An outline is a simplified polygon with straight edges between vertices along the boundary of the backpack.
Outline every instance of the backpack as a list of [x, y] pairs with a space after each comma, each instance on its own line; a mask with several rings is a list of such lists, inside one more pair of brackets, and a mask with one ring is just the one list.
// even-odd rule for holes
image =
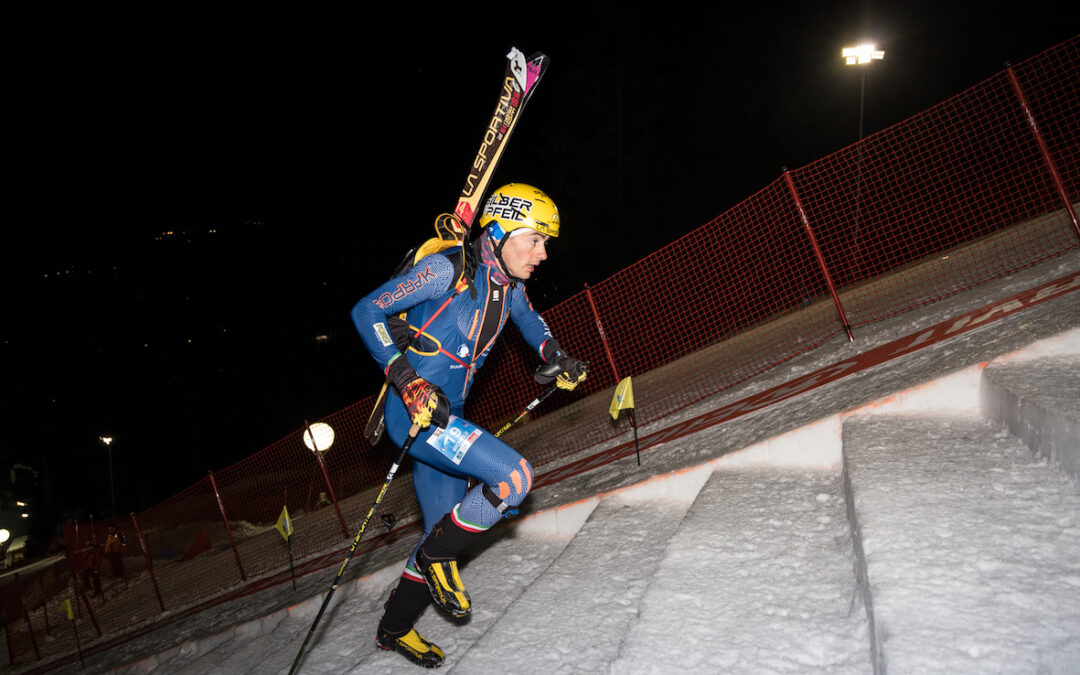
[[[455, 282], [451, 299], [467, 288], [472, 298], [476, 300], [477, 294], [473, 280], [476, 270], [475, 256], [466, 238], [467, 230], [455, 214], [444, 213], [437, 217], [434, 224], [436, 235], [418, 246], [410, 249], [395, 269], [390, 278], [402, 276], [409, 272], [420, 260], [429, 255], [443, 253], [451, 262], [453, 266]], [[405, 353], [415, 336], [411, 331], [404, 311], [395, 316], [388, 317], [387, 323], [394, 341], [399, 350]], [[430, 320], [432, 320], [442, 311], [441, 307]], [[459, 247], [461, 252], [456, 253], [451, 250]]]
[[[436, 235], [408, 252], [395, 269], [390, 278], [404, 275], [426, 256], [442, 252], [452, 263], [456, 280], [451, 297], [430, 317], [429, 324], [459, 294], [467, 288], [473, 300], [477, 299], [477, 292], [473, 280], [477, 267], [472, 247], [467, 240], [468, 230], [456, 214], [443, 213], [436, 218], [434, 224]], [[383, 413], [388, 382], [384, 382], [364, 430], [364, 436], [373, 446], [381, 439], [385, 426]], [[406, 317], [406, 311], [397, 315], [388, 317], [387, 324], [395, 344], [400, 352], [404, 354], [416, 336]], [[460, 252], [454, 252], [454, 248], [460, 248]]]

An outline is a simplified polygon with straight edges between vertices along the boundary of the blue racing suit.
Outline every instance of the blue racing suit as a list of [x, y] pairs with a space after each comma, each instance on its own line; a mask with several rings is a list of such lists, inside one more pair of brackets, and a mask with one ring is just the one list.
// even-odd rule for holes
[[[440, 388], [450, 402], [450, 421], [444, 430], [433, 425], [421, 431], [408, 453], [414, 459], [413, 480], [427, 535], [443, 516], [453, 510], [459, 524], [480, 533], [497, 523], [503, 516], [482, 491], [485, 485], [509, 507], [518, 507], [532, 486], [532, 466], [516, 450], [462, 417], [463, 409], [476, 370], [481, 366], [508, 318], [513, 321], [530, 347], [540, 355], [543, 343], [553, 337], [546, 323], [528, 299], [520, 282], [500, 286], [491, 279], [491, 267], [480, 262], [472, 279], [476, 292], [475, 296], [459, 282], [450, 257], [461, 254], [460, 247], [422, 258], [406, 274], [390, 279], [359, 301], [350, 314], [366, 347], [384, 372], [394, 358], [406, 358], [419, 376]], [[413, 423], [398, 393], [391, 386], [385, 409], [386, 429], [392, 441], [401, 448]], [[393, 337], [388, 318], [405, 312], [412, 342], [402, 357]], [[481, 482], [470, 491], [466, 491], [469, 476]], [[411, 558], [405, 575], [416, 574]]]

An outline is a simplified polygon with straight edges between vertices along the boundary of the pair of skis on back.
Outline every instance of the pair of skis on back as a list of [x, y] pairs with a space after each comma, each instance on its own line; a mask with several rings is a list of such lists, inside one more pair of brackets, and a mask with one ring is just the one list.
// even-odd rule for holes
[[[515, 47], [506, 56], [506, 67], [497, 104], [484, 132], [483, 139], [471, 164], [469, 172], [453, 213], [441, 216], [436, 221], [436, 234], [443, 248], [466, 244], [482, 198], [488, 186], [512, 132], [518, 123], [523, 110], [547, 68], [548, 58], [541, 52], [527, 58]], [[364, 430], [364, 438], [373, 446], [380, 440], [385, 428], [384, 408], [389, 382], [384, 382]]]

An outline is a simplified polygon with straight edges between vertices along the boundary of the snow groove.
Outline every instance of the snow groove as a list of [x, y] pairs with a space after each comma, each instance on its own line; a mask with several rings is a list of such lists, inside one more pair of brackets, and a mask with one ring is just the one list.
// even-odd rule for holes
[[[872, 592], [869, 580], [865, 553], [862, 541], [862, 533], [854, 500], [846, 451], [844, 452], [843, 485], [845, 507], [851, 535], [854, 560], [853, 569], [859, 598], [862, 603], [867, 622], [871, 659], [874, 675], [883, 675], [886, 671], [874, 614]], [[853, 596], [853, 610], [855, 596]]]

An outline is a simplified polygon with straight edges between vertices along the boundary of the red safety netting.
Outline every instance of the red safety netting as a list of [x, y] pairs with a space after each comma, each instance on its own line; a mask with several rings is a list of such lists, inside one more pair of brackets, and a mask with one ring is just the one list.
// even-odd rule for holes
[[[1005, 71], [920, 114], [805, 167], [785, 173], [761, 191], [673, 243], [544, 313], [553, 331], [571, 352], [590, 361], [589, 378], [556, 409], [541, 406], [527, 423], [514, 428], [505, 438], [531, 459], [540, 480], [546, 470], [624, 432], [606, 416], [612, 388], [620, 377], [633, 376], [639, 422], [660, 419], [772, 368], [842, 334], [1056, 256], [1080, 245], [1073, 200], [1080, 198], [1080, 36]], [[126, 541], [118, 572], [102, 548], [107, 535], [103, 524], [68, 525], [66, 561], [0, 589], [10, 664], [74, 655], [74, 631], [62, 603], [69, 599], [83, 644], [104, 645], [152, 630], [161, 617], [195, 611], [338, 563], [372, 503], [398, 450], [386, 441], [371, 449], [361, 435], [374, 399], [366, 399], [320, 420], [334, 429], [333, 445], [313, 451], [303, 444], [305, 426], [249, 458], [211, 475], [161, 504], [117, 523]], [[467, 414], [487, 429], [499, 428], [541, 391], [520, 376], [538, 363], [514, 331], [508, 331], [475, 384]], [[392, 534], [417, 528], [417, 508], [407, 475], [393, 484], [358, 552], [375, 550]], [[284, 506], [295, 530], [288, 548], [277, 526]]]

